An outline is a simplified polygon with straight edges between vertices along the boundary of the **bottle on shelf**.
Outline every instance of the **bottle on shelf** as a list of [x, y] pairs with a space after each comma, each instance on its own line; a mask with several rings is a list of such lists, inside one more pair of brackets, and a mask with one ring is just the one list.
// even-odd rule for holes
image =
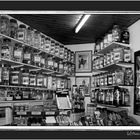
[[54, 70], [54, 62], [52, 57], [51, 56], [47, 58], [47, 68], [51, 70]]
[[114, 25], [112, 31], [112, 35], [114, 43], [115, 42], [120, 42], [121, 40], [121, 30], [119, 26], [120, 25]]
[[34, 32], [32, 28], [30, 27], [28, 27], [26, 31], [26, 42], [28, 45], [33, 46], [34, 44]]
[[13, 48], [13, 60], [15, 61], [22, 62], [23, 60], [23, 48], [22, 44], [18, 43], [15, 43], [14, 47]]
[[23, 52], [23, 63], [28, 64], [32, 64], [33, 66], [32, 55], [32, 49], [27, 46], [25, 46]]
[[39, 49], [40, 49], [41, 43], [41, 35], [39, 31], [35, 30], [34, 33], [34, 47], [38, 48]]
[[22, 75], [21, 77], [22, 81], [21, 79], [22, 83], [20, 83], [24, 86], [29, 86], [29, 79], [30, 75], [29, 74], [29, 70], [27, 69], [21, 69]]
[[36, 80], [37, 75], [35, 71], [31, 71], [33, 72], [30, 72], [29, 83], [30, 86], [32, 86], [36, 87], [37, 84], [36, 83], [37, 78]]
[[59, 72], [62, 73], [64, 72], [64, 65], [62, 61], [60, 61], [59, 64]]
[[129, 38], [130, 38], [128, 29], [126, 28], [124, 28], [121, 33], [121, 41], [122, 43], [129, 44]]
[[26, 31], [27, 29], [25, 25], [24, 24], [20, 24], [18, 28], [17, 34], [17, 38], [19, 41], [26, 42]]
[[13, 48], [11, 44], [11, 40], [7, 38], [5, 38], [2, 40], [1, 49], [0, 47], [1, 51], [1, 58], [6, 59], [7, 59], [11, 60], [12, 58], [12, 56]]
[[8, 17], [3, 15], [1, 15], [0, 18], [0, 33], [5, 35], [9, 36], [10, 32], [9, 27], [10, 22]]
[[41, 56], [38, 52], [34, 52], [33, 59], [33, 63], [35, 66], [40, 67], [41, 65]]
[[120, 106], [122, 101], [120, 89], [117, 87], [115, 87], [114, 90], [114, 105], [116, 106]]
[[11, 38], [15, 38], [16, 40], [17, 36], [18, 26], [17, 20], [13, 19], [10, 19], [10, 36]]
[[10, 75], [9, 77], [10, 73], [10, 67], [6, 64], [2, 64], [2, 83], [5, 85], [9, 85], [10, 80], [9, 82], [10, 79]]

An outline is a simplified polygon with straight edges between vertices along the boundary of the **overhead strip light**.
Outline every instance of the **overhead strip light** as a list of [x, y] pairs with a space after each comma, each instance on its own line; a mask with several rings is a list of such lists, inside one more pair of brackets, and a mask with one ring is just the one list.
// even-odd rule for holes
[[75, 30], [75, 33], [78, 33], [79, 31], [88, 19], [91, 15], [84, 15], [81, 20], [77, 26]]

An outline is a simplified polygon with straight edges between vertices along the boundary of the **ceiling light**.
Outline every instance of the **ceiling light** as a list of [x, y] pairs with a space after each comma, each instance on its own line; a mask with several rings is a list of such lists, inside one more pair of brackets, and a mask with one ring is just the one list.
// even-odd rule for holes
[[84, 15], [81, 20], [77, 26], [75, 30], [75, 33], [78, 33], [82, 26], [83, 26], [90, 16], [91, 15]]

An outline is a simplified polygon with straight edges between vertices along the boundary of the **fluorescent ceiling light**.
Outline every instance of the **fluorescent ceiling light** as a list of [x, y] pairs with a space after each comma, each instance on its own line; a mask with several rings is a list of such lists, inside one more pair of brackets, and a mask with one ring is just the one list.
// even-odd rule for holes
[[75, 33], [78, 33], [82, 26], [83, 26], [90, 16], [91, 15], [84, 15], [77, 27], [76, 26]]

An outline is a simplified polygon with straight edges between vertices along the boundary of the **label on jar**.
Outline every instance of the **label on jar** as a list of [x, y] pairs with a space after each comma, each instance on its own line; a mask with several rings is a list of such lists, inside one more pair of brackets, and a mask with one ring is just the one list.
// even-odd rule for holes
[[29, 85], [29, 77], [23, 77], [23, 85]]
[[22, 54], [22, 51], [20, 50], [15, 50], [14, 53], [14, 57], [19, 58], [21, 58]]
[[119, 52], [115, 52], [114, 55], [114, 61], [121, 61], [121, 53]]
[[37, 86], [43, 86], [43, 78], [38, 78], [37, 81]]
[[18, 40], [22, 40], [23, 42], [24, 38], [24, 35], [25, 37], [24, 31], [18, 31], [18, 32], [17, 36], [18, 34], [17, 38]]
[[112, 84], [113, 80], [112, 82], [112, 76], [108, 78], [108, 83], [111, 84]]
[[36, 78], [30, 78], [30, 85], [34, 85], [35, 87], [36, 83]]
[[63, 69], [63, 64], [59, 64], [59, 69]]
[[40, 56], [34, 56], [34, 61], [36, 62], [40, 62]]
[[51, 60], [49, 60], [48, 63], [49, 66], [53, 66], [53, 61]]
[[19, 80], [18, 82], [19, 76], [17, 75], [13, 76], [12, 77], [12, 83], [15, 84], [19, 84]]
[[54, 62], [54, 67], [57, 68], [58, 67], [58, 63], [56, 62]]
[[45, 65], [45, 59], [43, 57], [41, 60], [41, 63]]
[[29, 60], [31, 58], [31, 54], [29, 53], [25, 53], [24, 55], [24, 59], [27, 60]]
[[49, 52], [50, 50], [50, 44], [48, 43], [49, 44], [45, 44], [45, 51]]

